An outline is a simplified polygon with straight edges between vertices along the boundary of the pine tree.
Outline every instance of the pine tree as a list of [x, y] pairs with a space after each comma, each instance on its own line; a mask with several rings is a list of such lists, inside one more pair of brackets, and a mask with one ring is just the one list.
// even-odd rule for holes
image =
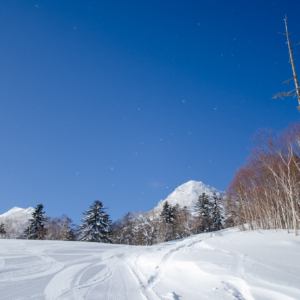
[[212, 198], [211, 212], [210, 213], [211, 223], [212, 230], [215, 231], [219, 230], [223, 228], [222, 223], [222, 219], [223, 219], [222, 215], [222, 211], [220, 206], [221, 198], [219, 198], [215, 193]]
[[211, 231], [211, 220], [210, 216], [211, 208], [210, 197], [203, 193], [204, 194], [200, 195], [194, 209], [197, 218], [196, 233], [207, 232]]
[[167, 202], [169, 201], [166, 201], [163, 206], [163, 209], [160, 215], [161, 219], [167, 224], [173, 224], [174, 222], [174, 215], [176, 210], [176, 206], [174, 207]]
[[164, 221], [166, 223], [168, 223], [169, 211], [169, 206], [168, 201], [166, 201], [163, 206], [162, 212], [161, 212], [160, 216], [163, 222]]
[[45, 227], [46, 217], [44, 216], [45, 212], [43, 212], [43, 208], [44, 208], [42, 204], [38, 204], [33, 213], [32, 214], [32, 219], [29, 219], [30, 223], [30, 225], [25, 229], [24, 233], [24, 237], [28, 239], [34, 239], [41, 240], [45, 239], [45, 237], [47, 230]]
[[3, 223], [1, 223], [0, 226], [0, 236], [2, 237], [6, 235], [6, 233], [5, 228]]
[[108, 214], [104, 213], [105, 208], [100, 200], [95, 200], [93, 204], [89, 207], [91, 208], [82, 214], [87, 216], [80, 220], [84, 223], [78, 227], [79, 232], [79, 236], [78, 240], [82, 241], [101, 242], [106, 243], [110, 242], [109, 233], [110, 235], [110, 226], [111, 222]]
[[163, 241], [168, 241], [172, 240], [176, 238], [174, 222], [175, 222], [175, 216], [176, 210], [180, 208], [179, 207], [178, 205], [174, 206], [170, 205], [167, 200], [163, 205], [163, 209], [160, 215], [161, 219], [161, 223], [159, 233], [160, 237], [159, 239]]

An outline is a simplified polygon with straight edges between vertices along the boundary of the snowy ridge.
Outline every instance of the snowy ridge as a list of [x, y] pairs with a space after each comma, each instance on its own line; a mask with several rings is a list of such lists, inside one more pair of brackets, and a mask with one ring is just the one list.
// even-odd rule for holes
[[161, 211], [165, 202], [168, 201], [168, 203], [174, 206], [178, 203], [181, 207], [185, 206], [190, 209], [194, 207], [198, 199], [198, 197], [204, 193], [210, 196], [214, 194], [220, 197], [224, 196], [222, 192], [208, 185], [206, 185], [202, 182], [192, 180], [178, 187], [164, 200], [159, 201], [158, 205], [154, 209], [154, 213], [157, 213]]
[[19, 220], [25, 220], [27, 221], [31, 216], [34, 210], [34, 208], [30, 207], [26, 209], [21, 208], [17, 207], [12, 208], [12, 209], [1, 215], [0, 216], [0, 221], [5, 219], [7, 218]]
[[34, 212], [34, 208], [30, 207], [26, 209], [21, 208], [17, 207], [15, 207], [0, 216], [0, 223], [4, 222], [6, 233], [7, 231], [7, 236], [11, 238], [18, 237], [23, 233], [24, 229], [28, 226], [29, 222], [28, 220], [32, 217], [32, 213]]

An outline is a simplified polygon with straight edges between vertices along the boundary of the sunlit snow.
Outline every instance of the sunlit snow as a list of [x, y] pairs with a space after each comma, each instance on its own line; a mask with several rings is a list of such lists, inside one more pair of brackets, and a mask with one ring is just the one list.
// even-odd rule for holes
[[208, 299], [237, 299], [241, 300], [260, 299], [300, 299], [300, 238], [282, 231], [240, 231], [236, 228], [197, 235], [181, 240], [150, 246], [129, 246], [82, 242], [20, 240], [0, 240], [0, 299], [150, 299], [173, 299], [177, 300]]
[[163, 206], [166, 201], [174, 207], [177, 203], [181, 207], [186, 207], [192, 210], [196, 203], [198, 199], [198, 197], [204, 193], [210, 196], [214, 194], [222, 198], [223, 193], [213, 187], [207, 185], [200, 181], [191, 180], [183, 184], [178, 187], [164, 200], [160, 200], [157, 206], [153, 210], [154, 213], [158, 214], [162, 210]]

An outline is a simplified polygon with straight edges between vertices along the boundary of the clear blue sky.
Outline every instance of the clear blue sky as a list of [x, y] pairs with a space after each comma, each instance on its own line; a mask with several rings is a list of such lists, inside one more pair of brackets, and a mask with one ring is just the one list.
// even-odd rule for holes
[[[284, 32], [284, 15], [287, 14], [290, 31], [295, 33], [291, 38], [294, 43], [300, 42], [300, 1], [254, 0], [216, 1], [99, 1], [12, 0], [0, 2], [0, 136], [1, 140], [0, 195], [0, 215], [15, 206], [26, 208], [42, 203], [48, 215], [54, 217], [67, 213], [77, 224], [85, 211], [94, 200], [101, 200], [114, 220], [126, 213], [138, 209], [148, 211], [180, 185], [190, 180], [200, 181], [224, 191], [248, 155], [249, 139], [260, 127], [285, 128], [290, 122], [299, 121], [300, 114], [297, 110], [297, 100], [293, 98], [272, 100], [272, 94], [293, 89], [293, 83], [285, 86], [281, 83], [292, 77], [285, 37], [277, 33]], [[299, 54], [297, 65], [300, 73]]]

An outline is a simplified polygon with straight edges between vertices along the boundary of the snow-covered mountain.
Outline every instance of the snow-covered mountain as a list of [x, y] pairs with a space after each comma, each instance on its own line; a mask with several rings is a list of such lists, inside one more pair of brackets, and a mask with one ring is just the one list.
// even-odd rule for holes
[[166, 201], [174, 207], [177, 203], [182, 207], [186, 206], [187, 208], [192, 209], [195, 205], [198, 197], [204, 193], [211, 196], [215, 194], [220, 197], [222, 197], [224, 193], [208, 185], [206, 185], [202, 182], [192, 180], [186, 183], [185, 183], [178, 187], [164, 200], [159, 201], [158, 205], [150, 212], [156, 214], [162, 210], [163, 206]]
[[7, 218], [15, 220], [22, 220], [26, 221], [31, 217], [34, 210], [34, 208], [30, 207], [26, 209], [21, 208], [17, 207], [12, 208], [12, 209], [1, 215], [0, 216], [0, 222]]
[[26, 209], [21, 208], [17, 207], [15, 207], [10, 210], [4, 214], [0, 215], [0, 223], [4, 223], [5, 229], [7, 233], [7, 235], [11, 238], [18, 237], [23, 234], [24, 229], [28, 226], [29, 222], [28, 220], [32, 217], [32, 214], [34, 210], [34, 208], [30, 207]]

